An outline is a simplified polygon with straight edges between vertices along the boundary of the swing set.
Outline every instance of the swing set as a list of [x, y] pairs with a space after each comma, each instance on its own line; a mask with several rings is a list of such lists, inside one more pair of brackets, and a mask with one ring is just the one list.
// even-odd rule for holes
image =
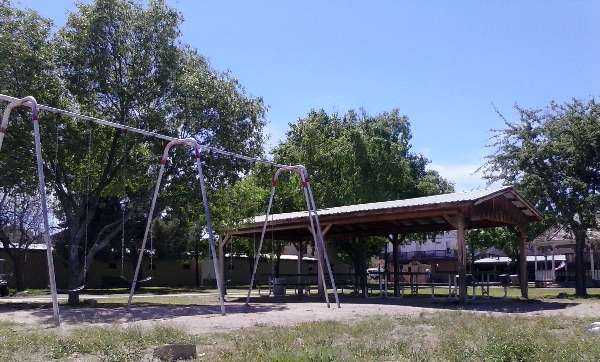
[[[13, 109], [19, 107], [31, 108], [31, 119], [33, 126], [38, 183], [43, 219], [43, 239], [46, 245], [49, 280], [55, 325], [60, 325], [60, 318], [51, 242], [44, 172], [44, 161], [42, 155], [38, 116], [40, 111], [68, 116], [76, 121], [82, 121], [151, 137], [168, 142], [165, 147], [161, 159], [157, 182], [154, 189], [141, 247], [131, 285], [128, 301], [128, 308], [130, 307], [137, 284], [152, 279], [152, 260], [153, 252], [151, 231], [157, 199], [171, 148], [178, 146], [186, 146], [191, 149], [191, 153], [195, 161], [200, 189], [200, 194], [204, 208], [205, 225], [208, 237], [218, 291], [221, 314], [225, 315], [223, 275], [219, 271], [220, 262], [216, 250], [216, 243], [202, 165], [202, 153], [213, 154], [250, 162], [270, 165], [276, 169], [272, 179], [272, 186], [258, 249], [255, 260], [245, 305], [249, 304], [261, 251], [267, 227], [279, 176], [283, 171], [298, 175], [300, 179], [304, 197], [309, 215], [310, 228], [318, 258], [318, 266], [324, 287], [327, 306], [330, 306], [327, 286], [325, 282], [324, 270], [326, 265], [337, 308], [340, 305], [332, 270], [326, 250], [316, 206], [307, 171], [303, 165], [286, 165], [255, 157], [248, 156], [209, 146], [202, 145], [192, 138], [181, 139], [96, 118], [61, 109], [38, 104], [34, 97], [16, 98], [0, 94], [0, 100], [7, 102], [0, 126], [0, 152], [2, 148], [3, 140], [7, 132], [10, 115]], [[143, 257], [148, 238], [151, 244], [150, 257], [150, 275], [144, 279], [138, 280]], [[121, 276], [124, 277], [125, 230], [125, 206], [122, 205], [121, 246]], [[87, 271], [87, 227], [85, 231], [84, 284], [70, 291], [76, 292], [85, 289], [85, 275]], [[88, 127], [88, 153], [91, 149], [91, 131]], [[89, 204], [89, 186], [86, 201], [86, 210]]]

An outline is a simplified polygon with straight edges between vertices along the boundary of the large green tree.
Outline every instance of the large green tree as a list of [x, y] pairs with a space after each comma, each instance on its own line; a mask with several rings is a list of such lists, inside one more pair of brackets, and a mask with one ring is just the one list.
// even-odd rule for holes
[[[10, 26], [1, 28], [0, 35], [6, 39], [18, 39], [18, 53], [3, 41], [1, 63], [14, 71], [0, 73], [0, 84], [10, 84], [2, 91], [19, 96], [33, 94], [43, 103], [66, 107], [112, 121], [177, 137], [194, 137], [204, 144], [256, 155], [262, 152], [264, 117], [265, 108], [261, 99], [249, 96], [232, 75], [215, 71], [198, 52], [181, 42], [180, 35], [181, 16], [162, 1], [151, 1], [147, 5], [125, 0], [98, 0], [87, 4], [80, 4], [54, 36], [50, 35], [51, 23], [33, 12], [14, 9], [8, 1], [2, 1], [2, 16]], [[52, 115], [44, 115], [41, 120], [43, 145], [48, 185], [55, 203], [53, 211], [64, 229], [63, 246], [68, 263], [70, 290], [84, 283], [83, 265], [91, 265], [95, 255], [116, 239], [121, 230], [121, 209], [119, 203], [126, 195], [131, 199], [127, 217], [143, 221], [156, 175], [158, 161], [164, 142]], [[203, 221], [196, 176], [188, 150], [178, 149], [172, 152], [173, 162], [169, 165], [163, 194], [159, 201], [156, 215], [170, 215], [191, 227]], [[248, 170], [249, 165], [216, 158], [205, 158], [206, 174], [211, 190], [237, 179]], [[16, 184], [36, 175], [16, 166], [14, 178], [3, 177], [2, 182]], [[27, 138], [26, 132], [9, 137], [8, 142], [18, 143]], [[71, 303], [78, 303], [77, 291], [68, 296]]]
[[489, 156], [485, 169], [486, 176], [491, 180], [517, 185], [531, 200], [535, 200], [535, 206], [546, 215], [547, 224], [553, 223], [564, 227], [575, 235], [576, 275], [576, 294], [582, 296], [586, 294], [584, 265], [584, 252], [587, 230], [598, 227], [598, 212], [600, 205], [600, 105], [592, 99], [587, 101], [574, 100], [561, 104], [552, 102], [546, 109], [527, 109], [516, 107], [518, 118], [514, 121], [505, 120], [506, 128], [496, 132], [494, 145], [495, 152]]
[[[332, 114], [320, 110], [309, 112], [307, 116], [290, 125], [285, 140], [273, 150], [274, 160], [286, 164], [303, 164], [308, 169], [317, 204], [320, 208], [414, 197], [449, 192], [454, 187], [436, 172], [427, 169], [428, 160], [422, 155], [414, 151], [410, 142], [412, 137], [409, 120], [397, 110], [372, 116], [363, 111], [350, 111], [343, 115]], [[368, 258], [380, 252], [385, 238], [360, 238], [338, 241], [335, 246], [342, 258], [353, 265], [363, 284]], [[278, 189], [274, 212], [286, 212], [306, 209], [297, 177], [283, 175]], [[272, 170], [262, 167], [256, 171], [261, 175], [255, 178], [264, 187], [269, 187]]]

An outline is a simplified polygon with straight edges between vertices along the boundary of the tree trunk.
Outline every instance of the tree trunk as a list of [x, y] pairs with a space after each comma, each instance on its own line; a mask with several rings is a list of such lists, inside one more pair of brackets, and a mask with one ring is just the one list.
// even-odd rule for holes
[[[254, 258], [253, 256], [248, 256], [247, 261], [248, 259], [249, 275], [251, 276], [253, 272]], [[257, 284], [258, 280], [258, 270], [257, 268], [257, 273], [254, 280], [254, 286], [251, 287], [253, 287]]]
[[354, 260], [353, 258], [354, 276], [354, 293], [358, 295], [359, 291], [360, 290], [362, 285], [360, 275], [361, 266], [359, 260], [355, 258]]
[[17, 291], [23, 291], [25, 288], [24, 277], [23, 273], [24, 267], [23, 252], [19, 251], [12, 258], [15, 280], [15, 286]]
[[24, 291], [24, 279], [22, 273], [22, 265], [21, 260], [19, 253], [8, 248], [7, 247], [6, 252], [12, 263], [14, 276], [15, 280], [15, 287], [17, 291]]
[[68, 296], [68, 304], [72, 306], [76, 306], [80, 303], [79, 298], [79, 291], [74, 291], [81, 286], [82, 280], [82, 271], [80, 267], [79, 252], [78, 248], [79, 244], [72, 242], [69, 248], [68, 279], [68, 287], [69, 291]]
[[196, 250], [194, 258], [195, 264], [195, 284], [196, 288], [200, 288], [200, 280], [199, 261], [199, 254], [197, 250]]
[[584, 252], [585, 248], [586, 234], [586, 230], [580, 228], [575, 230], [575, 262], [576, 266], [575, 267], [576, 285], [575, 292], [576, 296], [580, 297], [584, 297], [587, 295], [586, 284]]
[[361, 266], [361, 274], [360, 272], [361, 280], [361, 286], [362, 296], [366, 298], [367, 296], [368, 298], [367, 289], [367, 272], [366, 274], [367, 264], [365, 259], [363, 255], [360, 262]]
[[280, 267], [281, 257], [281, 253], [277, 253], [276, 257], [275, 266], [275, 277], [277, 277], [278, 278], [280, 274]]

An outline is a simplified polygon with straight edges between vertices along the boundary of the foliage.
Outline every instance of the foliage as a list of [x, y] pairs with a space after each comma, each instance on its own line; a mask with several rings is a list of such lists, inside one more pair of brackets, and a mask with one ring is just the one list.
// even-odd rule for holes
[[[151, 1], [147, 5], [125, 0], [98, 0], [91, 3], [80, 3], [68, 17], [67, 23], [52, 36], [50, 22], [34, 12], [14, 9], [9, 1], [3, 0], [0, 4], [2, 26], [0, 52], [0, 81], [3, 93], [35, 95], [41, 103], [70, 108], [111, 121], [177, 137], [196, 137], [201, 143], [255, 155], [262, 153], [265, 106], [260, 98], [250, 97], [231, 74], [214, 71], [203, 57], [180, 40], [181, 15], [161, 1]], [[66, 231], [61, 234], [62, 248], [69, 265], [69, 288], [80, 286], [84, 277], [82, 263], [90, 264], [97, 253], [120, 241], [121, 215], [120, 201], [125, 197], [131, 199], [127, 210], [128, 248], [138, 249], [158, 166], [157, 161], [165, 143], [152, 139], [129, 134], [44, 113], [41, 121], [44, 158], [49, 189], [56, 202], [52, 209]], [[186, 149], [172, 151], [173, 162], [168, 167], [156, 213], [165, 219], [165, 227], [177, 225], [179, 233], [191, 233], [203, 219], [194, 163]], [[10, 185], [34, 183], [33, 163], [17, 164], [15, 160], [31, 160], [31, 144], [26, 121], [23, 127], [14, 127], [17, 131], [7, 138], [5, 146], [20, 152], [15, 159], [0, 155], [1, 168], [15, 172], [3, 174], [0, 183]], [[213, 189], [236, 180], [248, 171], [248, 165], [210, 157], [203, 160], [209, 187]], [[19, 123], [28, 113], [20, 110], [13, 118]]]
[[501, 181], [506, 184], [515, 184], [531, 200], [535, 200], [535, 206], [545, 214], [547, 224], [556, 223], [575, 234], [576, 242], [576, 274], [578, 294], [585, 294], [583, 262], [583, 249], [585, 245], [586, 229], [597, 228], [597, 212], [600, 206], [600, 121], [600, 105], [593, 99], [588, 101], [573, 100], [564, 104], [552, 103], [545, 110], [532, 110], [516, 107], [519, 119], [513, 123], [505, 119], [506, 128], [496, 131], [494, 144], [495, 152], [489, 156], [484, 170], [487, 178], [493, 181]]
[[[291, 164], [303, 164], [309, 170], [316, 201], [318, 207], [328, 207], [415, 197], [452, 191], [453, 185], [444, 179], [435, 171], [425, 169], [429, 161], [424, 156], [413, 151], [410, 141], [412, 137], [409, 120], [397, 110], [372, 116], [363, 112], [350, 111], [344, 115], [329, 114], [322, 110], [311, 112], [304, 118], [291, 125], [284, 141], [273, 150], [276, 162]], [[367, 259], [381, 251], [384, 240], [380, 238], [360, 238], [356, 239], [336, 241], [336, 247], [341, 253], [341, 257], [352, 264], [356, 271], [365, 269]], [[305, 209], [302, 193], [298, 189], [297, 178], [283, 178], [278, 189], [278, 194], [281, 212]], [[269, 183], [263, 179], [263, 184]]]
[[519, 238], [515, 231], [509, 229], [504, 227], [496, 227], [498, 228], [477, 229], [469, 230], [466, 235], [466, 240], [469, 246], [475, 250], [486, 250], [493, 247], [503, 251], [506, 255], [514, 261], [519, 260]]
[[4, 252], [11, 259], [14, 280], [17, 291], [24, 290], [24, 264], [26, 260], [25, 253], [32, 244], [41, 243], [42, 241], [43, 220], [40, 205], [40, 199], [37, 194], [33, 194], [20, 192], [6, 188], [0, 188], [0, 243]]
[[310, 111], [306, 117], [291, 125], [286, 135], [286, 140], [273, 151], [277, 161], [292, 164], [302, 163], [311, 173], [311, 181], [314, 187], [317, 205], [324, 207], [330, 207], [348, 204], [382, 201], [446, 192], [453, 186], [441, 178], [437, 172], [425, 169], [428, 161], [425, 157], [412, 151], [410, 141], [412, 136], [408, 119], [397, 110], [387, 113], [371, 116], [363, 112], [350, 111], [342, 116], [321, 111]]

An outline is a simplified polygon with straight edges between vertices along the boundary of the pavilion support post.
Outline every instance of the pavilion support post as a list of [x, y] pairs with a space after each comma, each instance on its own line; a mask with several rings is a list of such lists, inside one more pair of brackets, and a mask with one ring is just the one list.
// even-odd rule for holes
[[550, 276], [548, 275], [550, 274], [548, 271], [548, 261], [547, 248], [548, 247], [544, 248], [544, 281], [545, 281], [549, 280]]
[[538, 246], [534, 246], [534, 281], [537, 281], [538, 269], [538, 262], [537, 258], [538, 254]]
[[521, 292], [521, 296], [526, 299], [528, 299], [528, 282], [527, 259], [527, 232], [526, 225], [518, 225], [519, 247], [519, 277]]
[[392, 234], [391, 240], [393, 247], [392, 253], [393, 261], [393, 274], [394, 280], [393, 284], [394, 294], [395, 298], [400, 296], [400, 282], [399, 259], [398, 250], [399, 242], [399, 238], [398, 234]]
[[595, 267], [594, 254], [594, 250], [591, 246], [590, 248], [590, 259], [591, 275], [591, 279], [594, 280], [595, 280]]
[[389, 242], [386, 242], [385, 246], [384, 263], [384, 296], [388, 298], [388, 281], [389, 277], [388, 272], [388, 259], [389, 255], [388, 250]]
[[551, 258], [552, 262], [551, 277], [553, 282], [556, 280], [555, 275], [555, 259], [554, 246], [552, 246], [551, 249]]
[[226, 289], [224, 267], [225, 262], [225, 258], [224, 247], [226, 244], [231, 238], [228, 234], [223, 239], [219, 241], [218, 245], [219, 267], [219, 277], [221, 281], [223, 295], [227, 295]]
[[298, 248], [297, 253], [297, 275], [298, 273], [297, 282], [297, 290], [298, 296], [302, 296], [304, 294], [304, 290], [302, 274], [303, 252], [303, 243], [304, 242], [300, 241], [297, 244]]
[[459, 299], [461, 303], [466, 301], [467, 294], [466, 275], [467, 258], [466, 257], [467, 249], [466, 251], [465, 232], [465, 219], [462, 214], [458, 214], [455, 219], [457, 232], [458, 262], [459, 288]]

